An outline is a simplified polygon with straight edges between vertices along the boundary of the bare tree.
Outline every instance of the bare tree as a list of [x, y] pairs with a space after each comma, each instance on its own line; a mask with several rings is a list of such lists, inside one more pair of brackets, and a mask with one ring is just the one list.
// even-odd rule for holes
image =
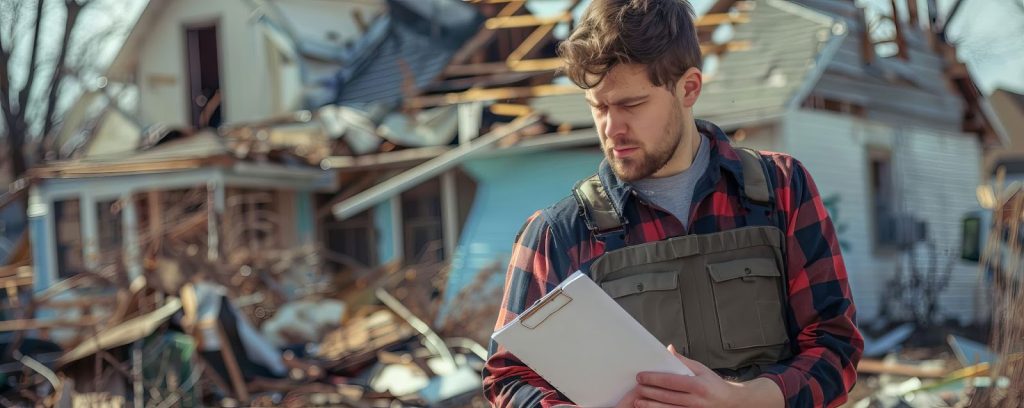
[[[0, 111], [3, 127], [0, 139], [6, 141], [11, 174], [15, 179], [23, 175], [34, 159], [42, 159], [52, 143], [47, 140], [59, 118], [59, 102], [69, 75], [82, 68], [70, 63], [69, 55], [89, 47], [82, 41], [74, 41], [73, 37], [81, 24], [82, 11], [94, 4], [97, 0], [0, 0]], [[33, 151], [27, 148], [34, 143], [39, 147]]]

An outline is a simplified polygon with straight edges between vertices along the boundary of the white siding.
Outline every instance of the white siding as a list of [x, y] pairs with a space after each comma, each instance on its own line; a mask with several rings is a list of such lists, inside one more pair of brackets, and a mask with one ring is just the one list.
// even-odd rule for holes
[[782, 137], [779, 136], [778, 127], [772, 125], [744, 128], [743, 130], [747, 135], [741, 140], [733, 140], [733, 145], [754, 149], [760, 151], [766, 151], [777, 152], [783, 150], [782, 141]]
[[264, 47], [256, 42], [260, 37], [248, 20], [253, 10], [243, 2], [236, 0], [207, 1], [203, 0], [176, 0], [167, 6], [140, 49], [138, 82], [140, 87], [140, 113], [145, 123], [162, 123], [173, 126], [186, 126], [190, 124], [189, 98], [185, 33], [187, 26], [216, 22], [220, 64], [221, 90], [225, 98], [222, 114], [225, 122], [253, 120], [268, 116], [272, 112], [270, 91]]
[[976, 265], [959, 261], [959, 222], [964, 213], [977, 207], [974, 190], [979, 180], [978, 167], [981, 153], [977, 139], [964, 134], [920, 127], [899, 127], [879, 122], [870, 122], [844, 115], [813, 111], [795, 111], [785, 117], [781, 128], [782, 150], [789, 153], [802, 162], [812, 175], [822, 197], [839, 194], [837, 228], [845, 228], [839, 238], [847, 245], [843, 252], [861, 322], [869, 322], [880, 314], [885, 288], [894, 275], [901, 256], [892, 254], [878, 253], [874, 250], [872, 202], [869, 180], [869, 147], [891, 150], [897, 194], [906, 211], [927, 222], [929, 239], [935, 242], [943, 257], [954, 264], [953, 275], [949, 286], [941, 295], [939, 318], [954, 317], [964, 321], [972, 319], [977, 308], [976, 296], [977, 280]]
[[[979, 164], [983, 155], [977, 138], [952, 132], [943, 132], [930, 129], [915, 128], [904, 130], [907, 154], [904, 158], [906, 165], [902, 167], [907, 208], [911, 213], [918, 214], [928, 221], [928, 238], [936, 244], [939, 259], [954, 263], [949, 286], [943, 293], [940, 311], [963, 320], [971, 319], [978, 308], [978, 265], [959, 260], [960, 249], [961, 219], [966, 212], [978, 209], [975, 189], [980, 182]], [[926, 258], [918, 257], [917, 264], [924, 269]]]

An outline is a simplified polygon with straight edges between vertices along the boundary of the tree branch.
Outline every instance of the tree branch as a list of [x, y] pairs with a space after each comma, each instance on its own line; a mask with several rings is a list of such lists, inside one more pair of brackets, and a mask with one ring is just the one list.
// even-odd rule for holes
[[29, 97], [37, 75], [37, 67], [40, 45], [39, 39], [42, 23], [44, 0], [37, 0], [37, 3], [30, 59], [28, 66], [28, 75], [25, 86], [19, 91], [18, 102], [19, 115], [23, 118], [27, 109]]
[[[2, 4], [6, 9], [0, 11], [5, 16], [9, 16], [9, 26], [5, 28], [9, 30], [6, 32], [7, 38], [12, 40], [15, 39], [16, 31], [20, 23], [21, 11], [23, 5], [23, 1], [15, 1], [11, 2], [7, 1], [3, 1]], [[15, 41], [10, 41], [12, 48]], [[5, 50], [10, 54], [12, 50]]]
[[66, 14], [65, 29], [60, 46], [56, 67], [50, 80], [44, 113], [44, 122], [40, 138], [38, 156], [44, 158], [47, 152], [52, 150], [50, 133], [55, 121], [55, 109], [59, 93], [59, 89], [65, 74], [65, 63], [70, 43], [71, 34], [77, 22], [81, 10], [92, 2], [90, 1], [79, 3], [74, 0], [65, 0]]
[[9, 97], [10, 95], [9, 65], [10, 55], [5, 46], [5, 40], [2, 32], [0, 32], [0, 109], [2, 109], [6, 127], [10, 128], [10, 119], [14, 117]]

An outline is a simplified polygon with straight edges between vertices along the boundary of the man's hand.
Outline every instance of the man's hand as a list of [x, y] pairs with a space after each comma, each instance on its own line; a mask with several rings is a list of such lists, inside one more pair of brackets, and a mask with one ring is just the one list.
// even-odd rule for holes
[[639, 400], [639, 394], [638, 394], [640, 386], [639, 385], [635, 387], [628, 393], [616, 404], [615, 408], [634, 408]]
[[771, 380], [759, 379], [745, 383], [735, 383], [724, 380], [710, 369], [702, 364], [678, 354], [670, 344], [669, 351], [694, 372], [694, 376], [686, 376], [671, 374], [646, 372], [637, 375], [638, 387], [634, 390], [640, 398], [633, 405], [638, 408], [689, 407], [722, 407], [726, 408], [755, 406], [782, 407], [784, 403], [781, 391]]

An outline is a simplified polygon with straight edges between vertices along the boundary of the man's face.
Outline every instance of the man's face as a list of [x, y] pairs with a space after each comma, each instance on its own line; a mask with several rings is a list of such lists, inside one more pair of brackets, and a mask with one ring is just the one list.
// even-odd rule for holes
[[620, 64], [609, 71], [599, 85], [586, 91], [586, 96], [599, 134], [601, 147], [612, 169], [621, 180], [629, 182], [649, 177], [665, 167], [678, 149], [684, 134], [685, 112], [678, 97], [663, 86], [655, 86], [649, 80], [644, 66]]

